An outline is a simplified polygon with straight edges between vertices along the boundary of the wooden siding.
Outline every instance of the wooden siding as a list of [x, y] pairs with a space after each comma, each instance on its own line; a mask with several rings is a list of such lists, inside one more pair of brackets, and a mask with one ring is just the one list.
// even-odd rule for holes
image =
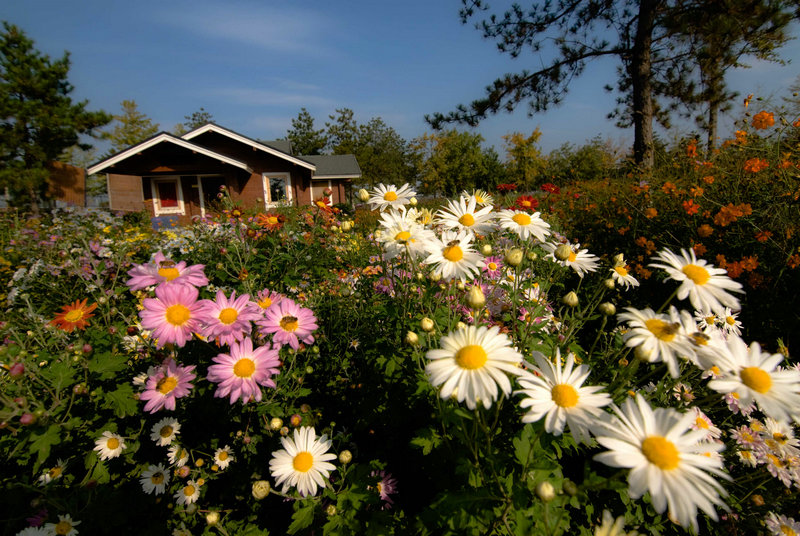
[[146, 209], [145, 199], [143, 195], [142, 181], [141, 177], [132, 175], [108, 174], [107, 181], [109, 200], [109, 209], [117, 211], [127, 211], [134, 212]]
[[70, 205], [85, 206], [86, 201], [85, 178], [85, 169], [60, 162], [54, 161], [47, 164], [47, 168], [50, 174], [49, 180], [48, 193], [49, 197], [53, 199]]

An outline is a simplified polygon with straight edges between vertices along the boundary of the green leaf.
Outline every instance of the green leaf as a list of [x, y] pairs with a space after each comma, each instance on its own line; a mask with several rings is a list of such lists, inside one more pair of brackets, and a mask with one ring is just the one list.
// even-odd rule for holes
[[311, 505], [300, 508], [293, 513], [292, 518], [293, 520], [287, 530], [288, 534], [293, 534], [311, 525], [314, 517], [314, 504], [312, 503]]
[[49, 426], [47, 430], [42, 433], [32, 433], [30, 439], [29, 454], [37, 454], [37, 458], [34, 467], [34, 472], [37, 472], [42, 463], [48, 458], [52, 446], [61, 442], [60, 433], [60, 427], [55, 424]]
[[121, 356], [116, 356], [110, 353], [101, 353], [93, 358], [88, 365], [89, 372], [99, 374], [100, 379], [110, 379], [116, 376], [116, 373], [127, 368], [127, 363], [125, 358]]
[[52, 363], [48, 366], [39, 370], [42, 377], [49, 381], [55, 390], [58, 391], [73, 384], [76, 370], [70, 362], [57, 361]]
[[136, 414], [138, 409], [137, 402], [134, 398], [133, 387], [129, 384], [122, 384], [116, 390], [105, 393], [103, 404], [103, 408], [113, 410], [116, 416], [120, 418]]
[[429, 429], [421, 429], [417, 437], [412, 438], [410, 443], [422, 449], [423, 455], [428, 455], [435, 448], [441, 444], [441, 438], [437, 433]]
[[110, 474], [105, 463], [99, 460], [98, 453], [92, 449], [87, 455], [84, 460], [84, 466], [87, 471], [87, 473], [81, 482], [81, 486], [87, 485], [90, 481], [94, 481], [99, 484], [108, 483], [110, 480]]

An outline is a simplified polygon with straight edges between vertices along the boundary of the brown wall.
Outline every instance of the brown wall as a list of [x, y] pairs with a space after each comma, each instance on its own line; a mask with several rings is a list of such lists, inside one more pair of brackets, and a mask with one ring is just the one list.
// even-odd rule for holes
[[50, 174], [48, 193], [51, 198], [72, 205], [85, 206], [86, 201], [85, 178], [85, 169], [56, 161], [48, 163], [47, 168]]
[[109, 209], [117, 211], [140, 211], [147, 208], [143, 194], [141, 177], [132, 175], [108, 174], [107, 178], [109, 201]]

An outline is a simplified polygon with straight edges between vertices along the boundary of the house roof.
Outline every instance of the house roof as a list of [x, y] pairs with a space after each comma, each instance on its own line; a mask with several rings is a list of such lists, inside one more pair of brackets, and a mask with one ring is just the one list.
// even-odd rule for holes
[[292, 144], [290, 140], [260, 140], [261, 143], [268, 146], [280, 151], [289, 155], [293, 155]]
[[87, 173], [90, 175], [100, 172], [114, 165], [153, 147], [163, 143], [172, 144], [219, 161], [242, 169], [251, 173], [254, 171], [245, 163], [240, 161], [213, 151], [205, 147], [190, 142], [185, 139], [176, 137], [166, 132], [161, 132], [146, 140], [97, 163], [87, 169]]
[[[286, 160], [302, 167], [315, 171], [315, 166], [306, 160], [295, 157], [288, 153], [274, 147], [273, 144], [280, 144], [280, 141], [276, 142], [267, 142], [269, 145], [250, 138], [243, 135], [222, 127], [213, 123], [206, 124], [183, 135], [181, 139], [190, 140], [208, 132], [213, 132], [227, 137], [254, 148]], [[291, 152], [291, 144], [287, 147]]]
[[351, 154], [344, 155], [306, 155], [299, 157], [308, 161], [316, 166], [316, 171], [313, 177], [315, 179], [348, 178], [361, 178], [362, 174], [355, 156]]

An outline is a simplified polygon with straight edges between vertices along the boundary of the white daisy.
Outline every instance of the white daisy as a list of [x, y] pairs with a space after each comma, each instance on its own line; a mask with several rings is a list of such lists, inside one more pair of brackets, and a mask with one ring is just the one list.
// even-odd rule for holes
[[140, 482], [145, 493], [159, 495], [165, 492], [170, 479], [170, 471], [160, 463], [156, 465], [149, 465], [147, 469], [143, 471], [140, 478]]
[[371, 193], [368, 204], [373, 205], [381, 211], [389, 207], [397, 208], [409, 204], [410, 200], [417, 194], [408, 183], [398, 189], [395, 185], [385, 185], [381, 182]]
[[481, 255], [471, 248], [474, 235], [466, 232], [457, 233], [452, 231], [444, 231], [441, 238], [434, 236], [428, 241], [426, 246], [429, 256], [422, 262], [435, 265], [433, 273], [446, 280], [457, 279], [464, 281], [473, 279], [480, 272], [479, 263], [482, 259]]
[[51, 534], [55, 534], [55, 532], [50, 532], [45, 529], [45, 527], [27, 527], [16, 533], [15, 536], [50, 536]]
[[51, 468], [45, 470], [38, 478], [38, 480], [41, 485], [45, 485], [61, 477], [66, 467], [66, 462], [60, 459], [58, 459], [55, 466]]
[[720, 315], [724, 313], [724, 308], [740, 309], [739, 300], [727, 291], [742, 292], [742, 285], [728, 277], [726, 270], [714, 267], [702, 259], [697, 259], [694, 250], [681, 250], [681, 258], [669, 249], [665, 249], [657, 254], [654, 258], [662, 263], [652, 263], [650, 266], [664, 269], [669, 275], [666, 279], [672, 279], [681, 283], [677, 291], [677, 297], [681, 300], [688, 298], [693, 307], [698, 310], [710, 310]]
[[44, 534], [48, 534], [64, 536], [73, 536], [79, 534], [75, 526], [79, 525], [81, 521], [72, 520], [70, 514], [59, 515], [59, 523], [47, 523], [44, 527]]
[[569, 246], [571, 250], [568, 257], [564, 261], [556, 259], [555, 254], [555, 250], [562, 244], [557, 244], [549, 242], [542, 242], [541, 247], [548, 252], [547, 258], [564, 266], [572, 268], [581, 279], [587, 273], [596, 271], [598, 266], [598, 256], [588, 253], [588, 249], [580, 249], [580, 244], [573, 244]]
[[473, 325], [462, 328], [443, 336], [440, 341], [441, 348], [429, 350], [426, 354], [426, 358], [432, 360], [425, 368], [433, 387], [441, 386], [440, 396], [445, 399], [454, 396], [460, 403], [465, 401], [468, 408], [475, 409], [478, 403], [482, 403], [485, 408], [489, 408], [498, 396], [498, 387], [507, 396], [511, 391], [511, 383], [506, 373], [519, 376], [522, 357], [512, 346], [510, 339], [504, 334], [500, 334], [498, 327], [477, 327]]
[[493, 198], [490, 194], [483, 190], [479, 189], [474, 189], [471, 194], [465, 190], [460, 194], [462, 198], [466, 198], [467, 200], [474, 199], [477, 205], [484, 206], [492, 206], [494, 202]]
[[774, 512], [770, 512], [765, 520], [765, 524], [770, 531], [772, 535], [779, 536], [800, 536], [800, 522], [797, 522], [792, 518], [782, 515], [775, 514]]
[[498, 215], [498, 225], [503, 229], [510, 230], [516, 234], [523, 240], [528, 240], [533, 237], [540, 242], [544, 242], [550, 233], [549, 229], [550, 225], [541, 219], [539, 211], [532, 214], [523, 211], [503, 210]]
[[527, 395], [520, 403], [521, 408], [530, 408], [522, 418], [522, 422], [536, 422], [545, 417], [545, 431], [558, 436], [563, 432], [566, 424], [577, 443], [590, 444], [590, 430], [592, 423], [604, 412], [600, 409], [611, 403], [611, 397], [605, 393], [597, 393], [603, 388], [599, 386], [583, 386], [590, 372], [589, 367], [585, 365], [574, 366], [574, 355], [569, 353], [562, 370], [560, 350], [556, 349], [555, 363], [539, 352], [532, 352], [537, 366], [533, 368], [533, 374], [527, 373], [516, 380], [524, 388], [514, 393]]
[[98, 452], [101, 460], [106, 460], [118, 457], [126, 447], [124, 440], [121, 436], [110, 431], [104, 431], [101, 438], [96, 440], [94, 450]]
[[718, 440], [723, 432], [719, 428], [715, 426], [708, 416], [698, 407], [695, 406], [691, 408], [694, 416], [694, 420], [691, 424], [691, 428], [694, 430], [701, 430], [705, 432], [704, 441], [711, 441]]
[[276, 479], [276, 485], [282, 484], [282, 492], [286, 493], [290, 487], [296, 487], [299, 493], [303, 496], [315, 495], [318, 487], [325, 487], [325, 479], [329, 477], [331, 471], [335, 471], [335, 466], [329, 462], [337, 457], [334, 453], [327, 453], [331, 446], [331, 441], [324, 435], [317, 439], [313, 427], [303, 427], [294, 430], [293, 438], [280, 437], [281, 442], [284, 448], [272, 453], [273, 458], [269, 461], [271, 475]]
[[184, 448], [177, 444], [170, 445], [168, 452], [168, 458], [171, 465], [174, 465], [179, 468], [184, 466], [188, 462], [189, 458], [189, 452]]
[[223, 470], [227, 468], [234, 459], [233, 453], [231, 448], [226, 445], [225, 447], [219, 448], [215, 451], [214, 458], [215, 464], [219, 466], [219, 468]]
[[742, 322], [737, 319], [739, 312], [733, 313], [730, 307], [725, 307], [724, 313], [717, 318], [717, 320], [722, 327], [723, 331], [727, 333], [732, 333], [738, 336], [741, 336], [741, 332]]
[[713, 476], [730, 479], [722, 470], [723, 464], [721, 457], [708, 455], [724, 449], [724, 444], [701, 441], [706, 432], [689, 430], [694, 417], [693, 413], [682, 414], [671, 408], [657, 408], [653, 410], [642, 396], [637, 394], [635, 400], [627, 399], [622, 408], [613, 407], [615, 416], [596, 430], [596, 440], [610, 451], [596, 455], [594, 459], [613, 467], [630, 468], [628, 494], [636, 500], [649, 491], [653, 506], [658, 513], [663, 513], [668, 507], [670, 518], [686, 528], [698, 529], [696, 518], [698, 508], [717, 521], [714, 504], [726, 508], [721, 496], [727, 495], [722, 486]]
[[722, 393], [737, 393], [740, 405], [745, 406], [754, 401], [764, 414], [775, 419], [788, 421], [793, 419], [800, 422], [800, 371], [793, 369], [780, 369], [779, 365], [784, 361], [784, 355], [778, 354], [762, 353], [759, 343], [754, 342], [748, 347], [741, 338], [731, 335], [728, 339], [719, 360], [716, 364], [721, 371], [721, 375], [707, 384], [710, 388]]
[[627, 322], [630, 329], [624, 335], [625, 343], [627, 347], [637, 348], [637, 357], [648, 362], [664, 361], [672, 377], [677, 378], [679, 374], [678, 356], [692, 359], [694, 355], [694, 349], [690, 341], [688, 334], [684, 332], [680, 316], [675, 308], [671, 306], [669, 316], [653, 312], [650, 308], [639, 310], [628, 306], [625, 312], [618, 315], [619, 320]]
[[427, 242], [434, 236], [433, 232], [409, 218], [403, 207], [399, 210], [391, 209], [382, 213], [380, 222], [381, 230], [379, 240], [385, 248], [385, 258], [390, 259], [401, 256], [407, 252], [414, 262], [427, 254], [426, 247]]
[[705, 309], [704, 310], [694, 311], [694, 318], [700, 328], [704, 330], [708, 328], [717, 328], [716, 323], [718, 319], [716, 314], [715, 314], [709, 310]]
[[166, 446], [170, 445], [180, 432], [180, 425], [178, 421], [171, 417], [165, 417], [155, 424], [152, 428], [150, 438], [159, 446]]
[[631, 287], [635, 287], [639, 286], [638, 280], [630, 274], [629, 267], [625, 263], [621, 255], [620, 256], [619, 261], [615, 263], [615, 265], [610, 270], [612, 274], [612, 278], [617, 285], [621, 286], [626, 290]]
[[189, 480], [175, 492], [174, 497], [179, 505], [188, 505], [196, 502], [200, 495], [200, 486], [195, 480]]
[[783, 456], [787, 456], [796, 457], [800, 456], [800, 442], [794, 435], [794, 431], [791, 425], [785, 422], [775, 420], [769, 417], [765, 419], [765, 429], [762, 436], [767, 447]]
[[486, 234], [490, 232], [494, 229], [493, 221], [492, 206], [487, 206], [476, 210], [476, 203], [475, 199], [468, 199], [461, 198], [458, 200], [452, 200], [448, 202], [447, 206], [436, 212], [436, 222], [449, 229], [460, 231], [465, 231], [474, 234]]

